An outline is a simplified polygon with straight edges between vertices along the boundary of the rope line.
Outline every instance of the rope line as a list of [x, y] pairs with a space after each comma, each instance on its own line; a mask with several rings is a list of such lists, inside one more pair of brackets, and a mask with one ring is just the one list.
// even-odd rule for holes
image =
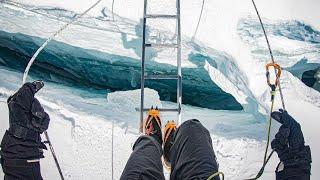
[[46, 40], [42, 45], [35, 53], [30, 60], [24, 72], [22, 83], [22, 86], [25, 83], [30, 69], [32, 65], [36, 58], [39, 54], [52, 39], [59, 34], [70, 25], [77, 21], [78, 20], [83, 16], [86, 14], [98, 4], [103, 0], [99, 0], [95, 3], [89, 8], [81, 14], [80, 15], [75, 17], [74, 19], [67, 23], [63, 26]]
[[191, 39], [191, 41], [194, 41], [196, 34], [197, 34], [201, 19], [202, 19], [202, 16], [204, 8], [205, 0], [203, 0], [202, 3], [202, 5], [199, 17], [195, 31]]
[[[270, 141], [270, 137], [272, 122], [272, 118], [270, 114], [269, 118], [268, 131], [267, 141], [267, 145], [265, 150], [264, 159], [264, 166], [265, 166], [267, 159], [267, 154], [269, 146]], [[273, 100], [271, 105], [270, 112], [273, 112], [274, 106], [274, 100]]]
[[[257, 15], [262, 29], [263, 31], [266, 42], [267, 43], [270, 56], [273, 63], [275, 63], [274, 57], [273, 54], [269, 40], [263, 23], [261, 17], [254, 0], [251, 0], [252, 2]], [[283, 108], [284, 111], [286, 109], [285, 106], [282, 90], [280, 83], [280, 79], [279, 82], [279, 86], [278, 84], [281, 100]], [[275, 72], [276, 74], [276, 69]]]
[[[267, 134], [268, 132], [267, 139], [267, 143], [264, 154], [264, 160], [263, 164], [255, 178], [247, 179], [250, 180], [255, 180], [261, 177], [264, 171], [265, 167], [272, 156], [274, 152], [274, 151], [273, 149], [267, 158], [267, 155], [270, 141], [270, 137], [272, 122], [272, 118], [270, 113], [269, 120], [268, 130]], [[270, 110], [272, 113], [274, 106], [274, 100], [273, 98], [272, 103]]]
[[[264, 156], [263, 164], [259, 172], [256, 176], [255, 178], [249, 179], [251, 180], [255, 180], [261, 177], [264, 171], [265, 167], [269, 160], [272, 156], [274, 152], [274, 150], [273, 149], [267, 158], [268, 148], [269, 150], [270, 136], [272, 123], [272, 119], [271, 114], [273, 110], [274, 106], [274, 102], [275, 98], [274, 99], [275, 93], [275, 89], [273, 89], [271, 93], [271, 96], [273, 96], [270, 110], [270, 114], [268, 126], [267, 139], [267, 143], [265, 151]], [[257, 15], [262, 29], [264, 34], [264, 35], [268, 48], [272, 63], [276, 63], [275, 62], [271, 47], [266, 31], [260, 15], [254, 0], [251, 0]], [[278, 79], [278, 84], [281, 100], [283, 109], [285, 110], [285, 105], [282, 90], [280, 83], [280, 79]], [[277, 71], [275, 67], [274, 70], [275, 74], [277, 74]]]
[[115, 21], [114, 16], [114, 4], [115, 0], [113, 0], [112, 3], [112, 15], [113, 21]]
[[111, 172], [112, 176], [112, 180], [114, 180], [114, 119], [112, 122], [112, 138], [111, 142], [112, 140], [111, 145], [111, 151], [112, 149], [111, 156], [111, 164], [112, 168]]

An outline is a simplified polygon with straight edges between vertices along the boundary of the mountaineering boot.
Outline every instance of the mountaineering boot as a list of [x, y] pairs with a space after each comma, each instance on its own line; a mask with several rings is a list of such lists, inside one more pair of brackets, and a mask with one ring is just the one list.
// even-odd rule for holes
[[145, 134], [151, 136], [160, 143], [161, 147], [163, 142], [162, 138], [161, 123], [159, 112], [159, 111], [156, 107], [156, 109], [151, 108], [148, 112], [148, 116], [145, 122]]
[[177, 127], [174, 121], [168, 121], [166, 125], [165, 124], [164, 135], [164, 165], [169, 169], [171, 168], [170, 153], [171, 148], [174, 142], [175, 137], [175, 133], [177, 129]]

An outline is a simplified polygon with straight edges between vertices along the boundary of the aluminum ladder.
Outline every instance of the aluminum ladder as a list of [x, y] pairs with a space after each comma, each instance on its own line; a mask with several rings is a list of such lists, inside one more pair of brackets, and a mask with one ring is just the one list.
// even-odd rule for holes
[[[181, 34], [180, 11], [180, 0], [176, 0], [176, 14], [147, 14], [147, 1], [149, 0], [144, 0], [143, 30], [142, 50], [141, 69], [141, 92], [140, 115], [140, 132], [145, 133], [144, 120], [144, 113], [150, 109], [144, 107], [144, 96], [145, 80], [167, 80], [169, 79], [177, 81], [177, 108], [173, 108], [169, 109], [159, 108], [160, 112], [177, 112], [177, 119], [176, 123], [181, 125], [181, 116], [182, 94], [182, 82], [181, 59]], [[145, 58], [146, 48], [177, 48], [177, 75], [145, 75]], [[177, 36], [177, 42], [170, 44], [167, 43], [163, 44], [158, 44], [146, 43], [146, 28], [148, 19], [176, 19], [177, 31], [176, 30]]]

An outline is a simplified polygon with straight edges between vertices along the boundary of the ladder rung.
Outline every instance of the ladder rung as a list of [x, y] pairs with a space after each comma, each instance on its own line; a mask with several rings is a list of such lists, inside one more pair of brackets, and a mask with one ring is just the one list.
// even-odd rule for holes
[[144, 47], [149, 47], [162, 48], [166, 47], [171, 48], [178, 48], [178, 45], [176, 44], [153, 44], [149, 43], [144, 45], [146, 46]]
[[[179, 108], [159, 108], [159, 111], [162, 112], [178, 112], [179, 110]], [[144, 108], [143, 111], [148, 111], [151, 109], [149, 108]], [[140, 111], [140, 108], [136, 108], [135, 107], [136, 111]]]
[[177, 75], [145, 75], [144, 78], [147, 79], [177, 79], [180, 77]]
[[149, 18], [160, 18], [169, 19], [173, 19], [177, 18], [177, 15], [172, 15], [158, 14], [149, 14], [144, 17]]

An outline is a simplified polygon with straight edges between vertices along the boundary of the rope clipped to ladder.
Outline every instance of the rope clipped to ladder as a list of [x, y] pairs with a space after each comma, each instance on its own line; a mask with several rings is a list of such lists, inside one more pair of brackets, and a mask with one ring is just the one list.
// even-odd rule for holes
[[[267, 156], [269, 147], [270, 140], [270, 136], [272, 123], [272, 119], [271, 114], [273, 111], [276, 92], [276, 88], [278, 87], [280, 94], [283, 109], [285, 110], [285, 106], [281, 85], [280, 86], [281, 67], [276, 63], [275, 62], [274, 57], [272, 51], [268, 37], [266, 32], [260, 15], [254, 0], [251, 0], [259, 20], [261, 27], [263, 31], [266, 42], [268, 46], [269, 52], [271, 59], [272, 62], [266, 65], [266, 72], [267, 82], [271, 89], [271, 101], [270, 114], [268, 124], [267, 139], [267, 143], [264, 155], [263, 165], [262, 166], [255, 178], [248, 179], [251, 180], [255, 180], [261, 177], [267, 164], [272, 156], [274, 152], [274, 150], [273, 149], [269, 155], [270, 156]], [[270, 73], [268, 68], [273, 67], [276, 75], [276, 79], [273, 85], [271, 82], [270, 79]]]
[[[32, 65], [36, 58], [40, 53], [46, 46], [50, 41], [64, 30], [70, 25], [74, 23], [86, 14], [98, 4], [103, 0], [98, 0], [98, 1], [88, 8], [88, 9], [68, 23], [67, 23], [63, 26], [46, 40], [35, 53], [30, 60], [24, 72], [23, 78], [22, 81], [22, 85], [25, 84], [29, 71]], [[48, 143], [57, 168], [58, 169], [61, 180], [64, 180], [63, 174], [59, 163], [57, 157], [55, 153], [52, 145], [48, 134], [46, 130], [44, 133], [47, 140], [46, 139], [46, 143]]]

